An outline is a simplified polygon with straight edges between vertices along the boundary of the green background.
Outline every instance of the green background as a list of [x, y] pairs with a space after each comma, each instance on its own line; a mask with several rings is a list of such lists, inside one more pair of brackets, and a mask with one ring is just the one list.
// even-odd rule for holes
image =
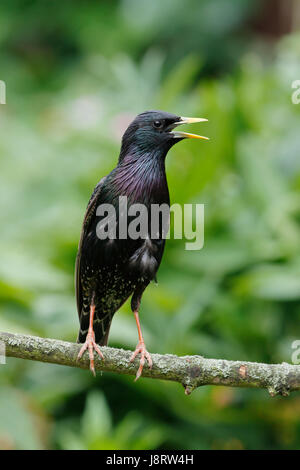
[[[210, 137], [210, 142], [183, 141], [172, 149], [167, 158], [167, 171], [172, 203], [205, 203], [205, 247], [199, 252], [184, 251], [184, 241], [169, 240], [158, 277], [159, 286], [150, 285], [143, 298], [140, 318], [149, 351], [249, 361], [291, 362], [293, 340], [299, 339], [300, 293], [300, 169], [299, 146], [300, 105], [291, 104], [292, 82], [300, 77], [299, 3], [292, 2], [257, 2], [250, 0], [204, 0], [40, 1], [11, 0], [0, 3], [0, 79], [7, 83], [7, 105], [0, 105], [0, 330], [75, 341], [78, 328], [73, 286], [74, 264], [83, 215], [94, 185], [116, 165], [122, 133], [131, 117], [147, 109], [162, 109], [185, 116], [207, 117], [209, 122], [189, 129]], [[0, 448], [35, 449], [265, 449], [300, 448], [300, 398], [298, 393], [286, 398], [270, 398], [266, 391], [206, 386], [187, 397], [179, 384], [141, 378], [136, 384], [131, 377], [99, 372], [96, 379], [87, 371], [8, 358], [6, 365], [0, 366]], [[138, 341], [135, 323], [128, 302], [114, 318], [109, 345], [133, 349]]]

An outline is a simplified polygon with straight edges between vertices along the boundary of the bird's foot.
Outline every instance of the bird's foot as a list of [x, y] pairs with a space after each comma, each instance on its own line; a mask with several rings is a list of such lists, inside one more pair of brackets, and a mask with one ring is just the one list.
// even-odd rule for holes
[[131, 357], [130, 362], [133, 362], [135, 358], [138, 354], [141, 354], [140, 364], [136, 375], [135, 381], [138, 380], [142, 373], [145, 362], [145, 358], [147, 360], [150, 370], [152, 367], [152, 360], [151, 356], [147, 350], [143, 341], [140, 341], [137, 346]]
[[94, 357], [94, 349], [104, 361], [104, 357], [98, 345], [96, 344], [95, 339], [95, 335], [93, 330], [89, 331], [86, 337], [86, 341], [85, 342], [81, 348], [77, 357], [78, 361], [83, 355], [86, 350], [88, 350], [90, 362], [90, 369], [94, 376], [97, 374], [95, 374]]

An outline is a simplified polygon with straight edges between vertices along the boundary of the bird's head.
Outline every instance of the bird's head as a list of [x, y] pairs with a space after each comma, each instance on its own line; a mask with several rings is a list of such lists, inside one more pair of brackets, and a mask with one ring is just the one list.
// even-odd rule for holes
[[147, 111], [138, 115], [131, 123], [128, 127], [123, 136], [120, 160], [128, 153], [133, 151], [136, 153], [149, 153], [164, 157], [170, 148], [176, 143], [187, 138], [201, 139], [208, 140], [207, 137], [174, 130], [178, 125], [207, 121], [207, 119], [201, 118], [194, 118], [182, 117], [162, 111]]

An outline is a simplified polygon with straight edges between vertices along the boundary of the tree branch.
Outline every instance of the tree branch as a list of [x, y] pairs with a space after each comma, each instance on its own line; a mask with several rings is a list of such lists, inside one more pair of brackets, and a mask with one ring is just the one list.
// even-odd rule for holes
[[[143, 376], [157, 379], [169, 380], [181, 383], [185, 389], [185, 393], [189, 394], [196, 388], [203, 385], [219, 385], [239, 387], [266, 388], [272, 396], [279, 394], [286, 396], [291, 391], [300, 390], [300, 365], [291, 365], [287, 363], [277, 364], [269, 364], [222, 360], [218, 359], [207, 359], [200, 356], [183, 356], [152, 354], [153, 364], [151, 371], [145, 363]], [[89, 365], [88, 355], [84, 354], [81, 360], [77, 362], [77, 355], [81, 345], [57, 340], [32, 336], [0, 332], [0, 347], [1, 342], [5, 344], [6, 356], [32, 360], [88, 369]], [[128, 362], [132, 352], [108, 347], [101, 347], [105, 360], [103, 361], [95, 356], [95, 368], [99, 371], [115, 372], [121, 374], [135, 375], [138, 367], [138, 359], [133, 363]]]

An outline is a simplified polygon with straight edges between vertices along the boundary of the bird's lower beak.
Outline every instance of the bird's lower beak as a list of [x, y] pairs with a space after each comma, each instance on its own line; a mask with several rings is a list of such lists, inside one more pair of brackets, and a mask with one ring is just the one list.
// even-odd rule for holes
[[[189, 133], [176, 131], [173, 131], [172, 133], [175, 139], [176, 138], [181, 139], [186, 138], [190, 138], [208, 140], [210, 139], [207, 137]], [[208, 121], [207, 119], [203, 118], [197, 118], [181, 117], [179, 121], [175, 123], [175, 126], [177, 126], [185, 124], [189, 124]]]

